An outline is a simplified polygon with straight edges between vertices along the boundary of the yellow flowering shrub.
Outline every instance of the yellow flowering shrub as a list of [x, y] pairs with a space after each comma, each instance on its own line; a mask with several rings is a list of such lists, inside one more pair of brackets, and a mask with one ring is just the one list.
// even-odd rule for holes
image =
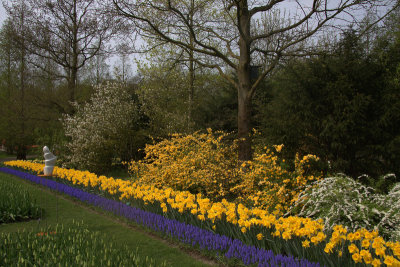
[[[145, 149], [146, 158], [141, 161], [133, 161], [128, 164], [130, 173], [140, 183], [153, 185], [158, 188], [169, 187], [175, 190], [186, 190], [194, 194], [201, 193], [215, 201], [219, 201], [223, 198], [234, 199], [251, 206], [265, 208], [271, 211], [276, 209], [276, 214], [282, 214], [296, 199], [299, 194], [309, 182], [319, 180], [323, 175], [312, 175], [307, 169], [312, 161], [318, 161], [318, 157], [311, 155], [304, 156], [301, 160], [297, 154], [293, 172], [281, 166], [282, 161], [272, 150], [265, 148], [261, 153], [255, 153], [253, 160], [238, 165], [236, 141], [231, 146], [224, 142], [228, 134], [221, 132], [213, 133], [210, 128], [206, 133], [202, 134], [197, 132], [190, 135], [173, 134], [170, 139], [166, 139], [152, 145], [147, 145]], [[279, 153], [284, 145], [275, 146], [274, 150]]]
[[[307, 185], [314, 181], [322, 179], [322, 173], [316, 174], [310, 173], [309, 168], [312, 163], [319, 160], [315, 155], [306, 155], [301, 160], [297, 154], [295, 158], [294, 172], [283, 166], [284, 160], [280, 160], [277, 154], [271, 149], [265, 147], [263, 151], [254, 154], [254, 159], [243, 163], [240, 172], [241, 182], [232, 190], [239, 195], [242, 202], [250, 201], [252, 206], [264, 208], [272, 212], [273, 211], [277, 214], [281, 214], [289, 209], [290, 205], [297, 200], [297, 198]], [[274, 146], [276, 152], [279, 153], [284, 145]]]
[[213, 132], [209, 128], [207, 132], [203, 134], [198, 132], [189, 135], [173, 134], [170, 139], [166, 139], [152, 145], [146, 145], [145, 150], [145, 159], [141, 161], [133, 161], [128, 164], [130, 173], [133, 177], [137, 178], [140, 183], [153, 185], [159, 188], [168, 187], [178, 190], [183, 190], [188, 191], [194, 194], [201, 193], [215, 200], [219, 200], [223, 198], [232, 198], [230, 191], [239, 181], [236, 157], [236, 146], [227, 145], [222, 141], [229, 135], [222, 132]]

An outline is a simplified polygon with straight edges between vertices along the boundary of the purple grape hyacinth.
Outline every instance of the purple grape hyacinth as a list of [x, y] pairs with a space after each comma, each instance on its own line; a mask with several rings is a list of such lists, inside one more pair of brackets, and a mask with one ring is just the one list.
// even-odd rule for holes
[[160, 215], [145, 211], [125, 204], [121, 202], [105, 198], [61, 183], [24, 172], [4, 167], [0, 167], [0, 171], [6, 173], [17, 176], [35, 183], [43, 185], [49, 188], [66, 194], [87, 203], [111, 212], [118, 216], [122, 216], [140, 225], [175, 238], [184, 243], [194, 246], [199, 246], [200, 249], [206, 249], [210, 251], [223, 252], [226, 258], [236, 258], [241, 260], [245, 265], [256, 264], [259, 266], [282, 266], [317, 267], [321, 264], [310, 262], [305, 259], [297, 259], [292, 256], [274, 255], [272, 251], [244, 244], [241, 240], [231, 238], [188, 224], [166, 218]]

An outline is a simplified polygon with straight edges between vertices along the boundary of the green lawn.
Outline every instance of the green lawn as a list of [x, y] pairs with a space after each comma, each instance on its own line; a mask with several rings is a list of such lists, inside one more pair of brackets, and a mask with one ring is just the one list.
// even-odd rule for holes
[[15, 155], [10, 155], [4, 151], [0, 151], [0, 159], [7, 158], [15, 157]]
[[[8, 154], [8, 153], [4, 151], [0, 151], [0, 161], [16, 160], [16, 154]], [[43, 158], [43, 156], [41, 155], [31, 154], [27, 154], [27, 158], [28, 160], [38, 158]]]
[[100, 231], [105, 234], [110, 238], [114, 239], [116, 245], [121, 246], [126, 245], [134, 251], [138, 246], [140, 255], [150, 257], [160, 262], [165, 261], [173, 266], [212, 266], [198, 260], [190, 256], [175, 246], [168, 242], [152, 236], [139, 228], [130, 226], [118, 220], [114, 217], [72, 200], [72, 198], [52, 192], [38, 185], [34, 185], [15, 176], [5, 174], [0, 172], [0, 179], [4, 179], [20, 184], [30, 192], [32, 197], [36, 199], [38, 204], [46, 211], [41, 220], [37, 220], [0, 225], [0, 232], [13, 232], [20, 231], [24, 229], [30, 231], [39, 231], [40, 227], [54, 226], [58, 223], [68, 227], [74, 221], [83, 221], [87, 228], [92, 231]]

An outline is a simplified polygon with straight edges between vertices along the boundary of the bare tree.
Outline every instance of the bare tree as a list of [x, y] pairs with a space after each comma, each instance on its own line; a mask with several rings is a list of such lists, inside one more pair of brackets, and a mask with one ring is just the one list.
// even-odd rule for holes
[[[259, 85], [274, 69], [283, 58], [287, 56], [304, 55], [307, 51], [307, 41], [325, 30], [344, 27], [355, 21], [357, 12], [379, 6], [386, 7], [384, 16], [400, 4], [394, 0], [342, 0], [338, 1], [318, 0], [299, 1], [267, 0], [158, 0], [137, 1], [133, 0], [113, 0], [114, 6], [119, 14], [132, 22], [141, 35], [191, 50], [197, 55], [192, 58], [200, 65], [217, 69], [220, 73], [224, 77], [237, 88], [238, 102], [238, 135], [240, 139], [239, 148], [239, 160], [248, 160], [252, 159], [251, 140], [251, 125], [250, 121], [254, 92]], [[251, 70], [259, 66], [257, 74], [252, 80]], [[237, 76], [237, 80], [231, 76], [232, 70]]]
[[110, 67], [107, 61], [109, 58], [109, 54], [107, 53], [100, 53], [95, 56], [89, 60], [81, 74], [81, 81], [82, 79], [88, 82], [89, 84], [96, 85], [100, 84], [107, 80], [111, 80], [110, 71]]
[[[26, 19], [29, 15], [29, 11], [24, 1], [19, 1], [19, 3], [14, 5], [12, 9], [9, 10], [12, 16], [6, 22], [4, 30], [5, 30], [3, 37], [6, 50], [5, 53], [8, 53], [7, 64], [7, 100], [12, 103], [8, 103], [8, 107], [15, 117], [14, 122], [8, 118], [4, 118], [7, 122], [10, 132], [13, 132], [15, 141], [17, 148], [17, 159], [26, 159], [28, 136], [29, 134], [27, 128], [29, 117], [28, 104], [27, 97], [29, 92], [27, 90], [30, 86], [28, 78], [28, 62], [29, 54], [27, 50], [27, 45], [25, 41], [25, 35], [27, 27], [27, 21]], [[13, 75], [11, 74], [11, 70], [17, 72]], [[11, 64], [15, 66], [14, 70], [11, 68]], [[14, 75], [15, 79], [12, 78]]]
[[[48, 59], [56, 63], [59, 69], [55, 70], [49, 70], [39, 62], [46, 62], [42, 61], [31, 62], [44, 71], [52, 71], [52, 74], [66, 80], [68, 84], [68, 100], [72, 102], [76, 100], [78, 77], [79, 72], [91, 58], [98, 54], [103, 45], [111, 35], [112, 31], [112, 19], [108, 12], [104, 12], [98, 0], [65, 0], [61, 1], [53, 0], [27, 0], [27, 8], [30, 12], [30, 16], [26, 18], [30, 26], [29, 30], [25, 31], [26, 41], [30, 52], [43, 59]], [[69, 107], [65, 111], [71, 113], [72, 109]], [[10, 11], [10, 7], [6, 8]]]
[[[145, 57], [146, 61], [153, 62], [163, 68], [168, 72], [174, 72], [173, 69], [178, 70], [185, 74], [186, 80], [179, 86], [186, 88], [185, 97], [186, 109], [185, 113], [186, 121], [186, 126], [184, 126], [188, 132], [192, 130], [193, 122], [193, 111], [195, 104], [196, 91], [199, 90], [197, 82], [198, 78], [197, 75], [202, 73], [205, 69], [205, 68], [197, 64], [194, 58], [195, 54], [193, 49], [189, 49], [178, 47], [174, 45], [163, 42], [161, 43], [154, 43], [154, 40], [148, 40], [144, 39], [145, 43], [145, 47], [150, 48], [151, 53], [147, 53]], [[192, 38], [191, 43], [192, 47], [195, 45]]]
[[124, 84], [126, 85], [128, 79], [132, 77], [132, 72], [131, 74], [132, 67], [130, 63], [128, 62], [130, 61], [129, 56], [132, 54], [130, 50], [131, 50], [128, 44], [122, 42], [122, 43], [118, 44], [116, 48], [116, 54], [118, 57], [118, 62], [114, 67], [114, 76]]

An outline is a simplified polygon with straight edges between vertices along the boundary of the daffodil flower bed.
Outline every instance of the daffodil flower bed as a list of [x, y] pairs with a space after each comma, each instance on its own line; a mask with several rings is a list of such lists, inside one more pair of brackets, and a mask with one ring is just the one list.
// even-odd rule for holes
[[[316, 261], [328, 266], [353, 266], [357, 263], [363, 263], [368, 265], [379, 266], [385, 264], [389, 266], [400, 266], [400, 244], [396, 242], [387, 242], [375, 231], [370, 232], [364, 229], [349, 233], [343, 226], [338, 225], [331, 229], [324, 229], [324, 225], [322, 220], [315, 221], [308, 218], [293, 217], [283, 218], [277, 218], [261, 208], [248, 209], [244, 205], [232, 203], [225, 200], [218, 202], [213, 202], [199, 194], [195, 195], [188, 192], [175, 191], [169, 188], [165, 189], [160, 189], [147, 185], [140, 185], [134, 182], [100, 176], [88, 172], [64, 169], [55, 167], [54, 174], [57, 178], [66, 180], [75, 185], [82, 185], [89, 188], [97, 188], [119, 198], [121, 201], [133, 203], [143, 203], [142, 207], [160, 211], [164, 216], [179, 220], [228, 237], [240, 240], [245, 244], [260, 248], [270, 249], [275, 253], [282, 253], [296, 257]], [[9, 166], [22, 168], [37, 173], [41, 173], [44, 165], [22, 161], [13, 161], [4, 163]]]
[[[125, 217], [138, 224], [177, 239], [184, 243], [210, 251], [216, 251], [223, 252], [225, 257], [229, 259], [232, 258], [240, 259], [245, 265], [258, 264], [258, 266], [294, 266], [315, 267], [320, 266], [319, 263], [314, 263], [310, 262], [305, 259], [296, 259], [292, 256], [279, 255], [275, 255], [271, 250], [267, 250], [246, 244], [240, 240], [221, 235], [209, 230], [202, 229], [195, 226], [166, 218], [164, 216], [141, 210], [127, 205], [121, 202], [95, 195], [73, 187], [27, 173], [15, 170], [0, 167], [0, 171], [15, 175], [33, 182], [44, 185], [50, 188], [74, 197], [80, 200], [111, 212], [117, 215]], [[22, 262], [26, 262], [27, 259], [18, 252], [24, 244], [14, 244], [17, 246], [17, 252], [8, 246], [2, 247], [0, 242], [0, 251], [5, 249], [5, 255], [14, 254], [18, 259], [18, 263]], [[51, 236], [52, 232], [48, 231], [44, 233], [40, 231], [39, 236]], [[102, 259], [106, 260], [106, 266], [110, 260], [106, 255], [97, 255]], [[113, 258], [112, 262], [118, 262], [121, 258], [119, 254], [117, 259]], [[80, 242], [81, 238], [72, 238], [78, 241], [77, 247], [80, 247]], [[37, 251], [33, 250], [34, 258], [37, 259]], [[53, 243], [49, 248], [54, 250], [55, 245]], [[46, 249], [46, 245], [38, 247]], [[5, 239], [11, 239], [7, 235]], [[35, 248], [37, 242], [33, 242]], [[104, 266], [95, 264], [92, 266]], [[82, 259], [79, 254], [77, 258]], [[52, 256], [49, 260], [54, 260]], [[13, 243], [5, 241], [9, 244]], [[95, 260], [92, 256], [91, 260]], [[87, 250], [81, 249], [85, 252]]]

